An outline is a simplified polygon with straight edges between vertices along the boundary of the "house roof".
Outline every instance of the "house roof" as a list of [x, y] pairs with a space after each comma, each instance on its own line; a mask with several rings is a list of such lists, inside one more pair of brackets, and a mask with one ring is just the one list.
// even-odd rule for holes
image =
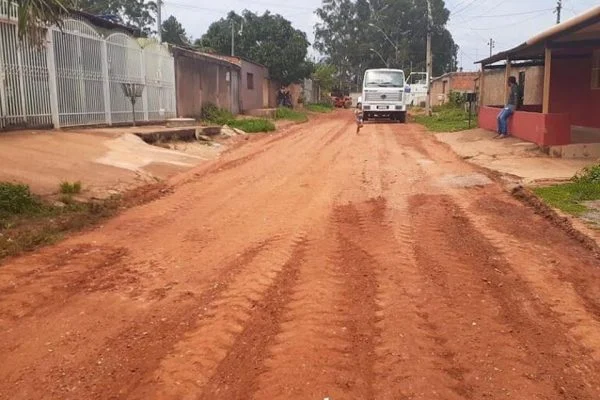
[[596, 46], [600, 45], [600, 6], [596, 6], [585, 12], [564, 22], [554, 26], [534, 36], [518, 46], [508, 50], [496, 54], [490, 57], [476, 62], [476, 64], [481, 64], [486, 65], [509, 59], [514, 60], [525, 60], [538, 59], [542, 57], [546, 47], [557, 47], [569, 45], [570, 47], [577, 46]]
[[77, 16], [86, 20], [96, 26], [99, 27], [112, 30], [120, 30], [125, 31], [133, 35], [139, 35], [140, 33], [138, 28], [122, 24], [116, 23], [104, 17], [88, 13], [84, 11], [76, 10], [68, 10], [72, 15]]
[[467, 76], [471, 76], [476, 77], [480, 73], [476, 72], [462, 72], [457, 71], [453, 72], [449, 72], [437, 77], [432, 78], [432, 82], [442, 79], [447, 78], [454, 77]]
[[225, 56], [197, 51], [190, 49], [170, 44], [169, 43], [169, 47], [175, 56], [179, 54], [189, 57], [200, 59], [208, 59], [213, 61], [219, 64], [224, 65], [238, 69], [241, 68], [239, 64], [231, 61]]

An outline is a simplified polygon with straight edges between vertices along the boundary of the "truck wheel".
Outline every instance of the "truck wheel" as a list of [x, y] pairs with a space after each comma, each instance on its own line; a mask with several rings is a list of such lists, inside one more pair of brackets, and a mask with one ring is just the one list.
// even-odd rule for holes
[[397, 117], [397, 121], [400, 123], [406, 123], [406, 112], [400, 112]]

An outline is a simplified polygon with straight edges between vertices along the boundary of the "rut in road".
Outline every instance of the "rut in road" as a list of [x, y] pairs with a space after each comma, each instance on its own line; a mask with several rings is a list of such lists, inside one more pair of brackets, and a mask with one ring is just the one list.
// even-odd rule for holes
[[258, 138], [172, 181], [172, 190], [161, 199], [127, 211], [101, 227], [22, 258], [11, 260], [0, 268], [0, 398], [121, 399], [423, 399], [600, 399], [600, 275], [598, 259], [580, 244], [504, 192], [500, 186], [449, 151], [416, 125], [368, 124], [356, 135], [351, 114], [341, 112], [321, 117], [277, 135]]

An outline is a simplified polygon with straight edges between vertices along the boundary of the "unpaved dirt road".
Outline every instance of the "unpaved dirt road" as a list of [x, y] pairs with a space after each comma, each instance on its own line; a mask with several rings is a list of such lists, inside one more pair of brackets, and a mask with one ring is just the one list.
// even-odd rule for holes
[[357, 137], [351, 114], [334, 113], [276, 135], [255, 140], [179, 178], [172, 192], [161, 199], [127, 211], [101, 227], [0, 267], [0, 399], [325, 399], [596, 399], [600, 399], [600, 262], [579, 243], [506, 193], [500, 186], [450, 152], [417, 125], [368, 124]]

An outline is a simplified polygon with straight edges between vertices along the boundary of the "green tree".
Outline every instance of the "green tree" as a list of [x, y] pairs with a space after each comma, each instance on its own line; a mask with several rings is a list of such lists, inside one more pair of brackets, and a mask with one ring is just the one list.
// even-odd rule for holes
[[[316, 49], [326, 55], [328, 61], [338, 68], [340, 78], [357, 85], [365, 68], [382, 67], [381, 55], [387, 65], [408, 70], [411, 66], [417, 70], [425, 70], [427, 25], [427, 0], [323, 0], [322, 7], [315, 12], [321, 21], [315, 25]], [[443, 0], [432, 0], [433, 66], [435, 75], [454, 70], [456, 66], [456, 55], [458, 48], [446, 26], [449, 16]]]
[[154, 1], [136, 0], [76, 0], [78, 9], [97, 15], [116, 15], [125, 23], [135, 27], [143, 34], [149, 35], [155, 32], [154, 25], [156, 21], [155, 17], [157, 10], [157, 6]]
[[189, 45], [189, 40], [185, 30], [181, 24], [173, 15], [168, 18], [162, 24], [162, 40], [165, 42], [181, 46], [185, 46]]
[[335, 80], [337, 72], [336, 67], [332, 65], [323, 63], [317, 65], [313, 74], [312, 75], [313, 80], [318, 83], [321, 89], [326, 92], [330, 92], [335, 84]]
[[18, 12], [18, 21], [17, 23], [19, 39], [23, 40], [26, 36], [32, 43], [41, 44], [44, 38], [44, 32], [40, 28], [51, 25], [55, 25], [62, 26], [62, 21], [68, 14], [68, 10], [74, 6], [74, 0], [17, 0]]
[[196, 43], [205, 48], [211, 48], [222, 54], [229, 54], [231, 50], [231, 38], [232, 26], [234, 27], [235, 41], [235, 54], [267, 66], [271, 77], [283, 84], [298, 82], [312, 73], [312, 64], [306, 60], [309, 43], [304, 32], [293, 28], [290, 22], [280, 15], [272, 14], [268, 11], [261, 15], [256, 14], [246, 10], [240, 15], [232, 12], [225, 18], [211, 24], [206, 34]]

